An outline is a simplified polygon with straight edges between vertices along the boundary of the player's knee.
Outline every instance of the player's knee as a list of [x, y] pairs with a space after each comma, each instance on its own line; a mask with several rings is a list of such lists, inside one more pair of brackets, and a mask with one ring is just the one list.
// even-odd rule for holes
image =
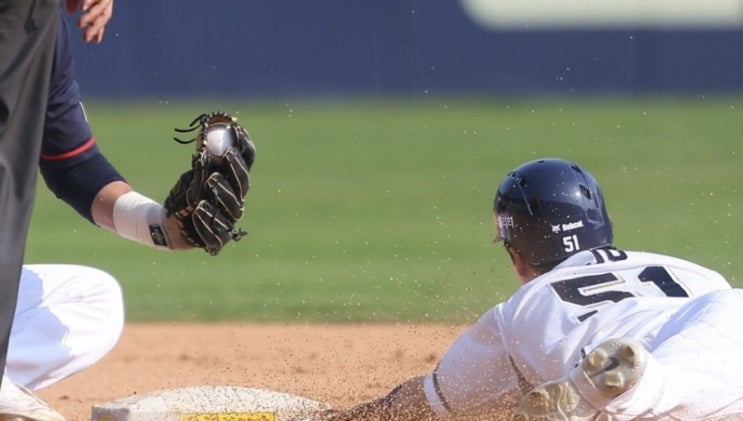
[[86, 304], [88, 316], [94, 324], [98, 326], [99, 334], [98, 338], [100, 346], [111, 349], [118, 340], [123, 329], [125, 317], [122, 289], [116, 278], [104, 271], [94, 268], [86, 268], [85, 278], [88, 284], [82, 298]]
[[125, 314], [122, 290], [120, 285], [116, 278], [106, 272], [100, 271], [98, 287], [101, 301], [104, 303], [109, 322], [113, 325], [118, 327], [119, 333], [123, 327]]

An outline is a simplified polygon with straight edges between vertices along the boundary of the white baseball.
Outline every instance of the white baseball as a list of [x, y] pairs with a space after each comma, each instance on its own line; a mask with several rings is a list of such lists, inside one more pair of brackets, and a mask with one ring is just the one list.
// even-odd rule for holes
[[234, 132], [226, 126], [220, 125], [207, 128], [205, 139], [205, 145], [208, 152], [218, 164], [222, 157], [228, 147], [235, 145], [236, 141]]

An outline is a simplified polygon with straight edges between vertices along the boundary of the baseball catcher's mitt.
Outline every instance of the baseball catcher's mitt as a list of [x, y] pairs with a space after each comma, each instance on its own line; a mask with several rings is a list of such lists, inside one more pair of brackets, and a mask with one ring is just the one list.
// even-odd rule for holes
[[196, 142], [196, 151], [192, 157], [191, 169], [183, 173], [165, 200], [166, 217], [175, 216], [182, 234], [194, 247], [202, 248], [212, 255], [216, 255], [229, 240], [238, 240], [247, 233], [234, 227], [243, 215], [244, 199], [250, 187], [249, 173], [255, 157], [255, 147], [247, 131], [238, 123], [236, 118], [222, 112], [214, 112], [207, 114], [202, 114], [192, 121], [188, 129], [174, 129], [181, 133], [198, 131], [195, 138], [188, 140], [174, 139], [180, 143]]

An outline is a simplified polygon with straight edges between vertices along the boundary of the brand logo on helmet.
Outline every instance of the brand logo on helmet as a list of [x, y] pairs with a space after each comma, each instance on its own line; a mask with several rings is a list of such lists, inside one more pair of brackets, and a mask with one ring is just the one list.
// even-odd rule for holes
[[552, 231], [554, 233], [567, 232], [584, 227], [584, 224], [582, 220], [578, 220], [580, 221], [570, 223], [554, 225], [551, 225]]
[[497, 232], [495, 241], [501, 241], [499, 240], [510, 241], [511, 239], [511, 230], [515, 228], [515, 222], [512, 216], [505, 214], [507, 215], [497, 215], [496, 219], [497, 227]]
[[515, 227], [515, 224], [512, 216], [498, 216], [497, 218], [498, 224], [501, 229], [507, 228], [511, 228]]

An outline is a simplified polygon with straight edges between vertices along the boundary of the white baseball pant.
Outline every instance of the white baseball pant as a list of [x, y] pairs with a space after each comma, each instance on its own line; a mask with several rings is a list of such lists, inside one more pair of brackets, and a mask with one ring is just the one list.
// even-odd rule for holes
[[743, 348], [743, 289], [733, 289], [709, 293], [688, 303], [666, 323], [652, 343], [646, 344], [651, 354], [648, 368], [640, 381], [633, 389], [610, 404], [606, 410], [617, 420], [640, 419], [699, 420], [738, 420], [743, 419], [743, 360], [740, 353]]
[[94, 364], [110, 351], [118, 341], [124, 324], [124, 309], [121, 289], [117, 281], [110, 275], [98, 269], [76, 265], [51, 264], [23, 265], [16, 311], [11, 333], [5, 373], [6, 379], [32, 390], [36, 390], [53, 384]]

